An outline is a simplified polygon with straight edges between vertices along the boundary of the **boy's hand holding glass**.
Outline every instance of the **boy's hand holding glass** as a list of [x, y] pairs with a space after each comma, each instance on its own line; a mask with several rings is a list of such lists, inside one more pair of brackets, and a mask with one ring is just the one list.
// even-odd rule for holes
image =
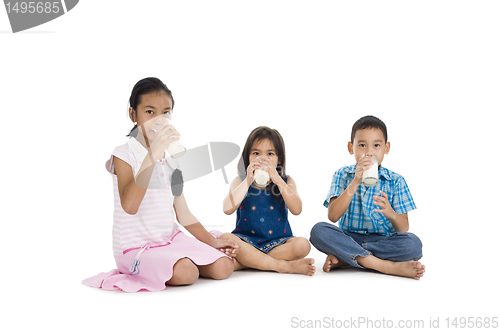
[[378, 182], [378, 160], [376, 156], [374, 155], [366, 155], [371, 158], [372, 164], [368, 169], [363, 172], [362, 181], [365, 186], [370, 187], [376, 186]]
[[363, 175], [364, 171], [365, 171], [371, 168], [374, 163], [373, 164], [372, 158], [371, 156], [363, 155], [358, 161], [356, 165], [355, 176], [354, 181], [358, 184], [362, 183]]

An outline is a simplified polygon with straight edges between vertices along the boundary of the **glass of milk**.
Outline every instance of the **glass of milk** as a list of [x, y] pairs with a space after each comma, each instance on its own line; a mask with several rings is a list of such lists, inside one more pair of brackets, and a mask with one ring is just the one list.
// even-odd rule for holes
[[[167, 153], [174, 158], [178, 158], [182, 156], [186, 151], [186, 149], [182, 141], [179, 139], [180, 140], [173, 141], [167, 148]], [[169, 118], [161, 116], [158, 120], [157, 119], [150, 130], [156, 133], [164, 123], [165, 124], [167, 125], [171, 123], [171, 121]]]
[[376, 156], [374, 155], [363, 155], [369, 157], [372, 159], [373, 165], [368, 169], [363, 172], [362, 181], [362, 182], [365, 186], [370, 187], [377, 185], [378, 181], [378, 160]]
[[254, 172], [254, 182], [257, 186], [262, 187], [264, 187], [268, 185], [270, 181], [270, 178], [269, 173], [264, 170], [260, 169], [256, 169]]

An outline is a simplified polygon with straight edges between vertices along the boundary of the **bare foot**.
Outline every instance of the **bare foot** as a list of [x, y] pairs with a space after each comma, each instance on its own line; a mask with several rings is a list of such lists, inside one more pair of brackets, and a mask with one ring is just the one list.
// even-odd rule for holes
[[386, 273], [400, 276], [409, 277], [418, 280], [424, 275], [425, 271], [425, 266], [420, 263], [421, 262], [415, 261], [408, 261], [406, 262], [389, 262], [393, 264], [388, 264], [388, 269]]
[[340, 261], [333, 255], [329, 254], [326, 259], [323, 267], [323, 271], [325, 272], [329, 272], [330, 270], [339, 268], [339, 267], [348, 265], [348, 263], [341, 261]]
[[376, 270], [385, 274], [388, 274], [413, 278], [418, 280], [424, 275], [425, 271], [425, 266], [419, 262], [415, 261], [395, 262], [386, 260], [382, 260], [373, 256], [374, 255], [370, 255], [363, 257], [358, 257], [357, 259], [358, 263], [364, 267]]
[[312, 276], [315, 272], [314, 259], [310, 258], [305, 258], [301, 259], [292, 261], [282, 261], [283, 263], [283, 267], [277, 272], [288, 273], [294, 273], [307, 275]]
[[233, 259], [234, 267], [234, 271], [238, 271], [240, 270], [247, 269], [247, 267], [238, 262], [234, 257]]

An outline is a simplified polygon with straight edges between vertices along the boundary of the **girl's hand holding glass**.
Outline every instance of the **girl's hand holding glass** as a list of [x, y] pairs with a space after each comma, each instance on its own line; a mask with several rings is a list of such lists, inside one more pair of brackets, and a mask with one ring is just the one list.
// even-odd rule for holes
[[271, 157], [263, 156], [262, 157], [258, 157], [261, 163], [261, 169], [268, 173], [270, 178], [270, 182], [276, 183], [281, 177], [278, 172], [277, 169], [277, 165], [273, 165]]
[[260, 169], [260, 162], [257, 158], [249, 163], [246, 174], [247, 174], [247, 181], [248, 185], [250, 185], [254, 182], [255, 178], [254, 172], [256, 169]]
[[252, 172], [247, 172], [247, 174], [252, 174], [253, 181], [259, 187], [266, 187], [270, 182], [269, 166], [264, 163], [263, 162], [260, 156], [259, 156], [249, 165], [249, 169], [252, 164], [254, 166]]
[[[158, 119], [153, 119], [147, 122], [155, 120], [153, 124], [145, 128], [147, 132], [147, 138], [151, 143], [150, 147], [155, 160], [159, 160], [163, 159], [165, 149], [173, 156], [177, 156], [177, 147], [172, 147], [172, 143], [180, 140], [180, 133], [176, 130], [174, 126], [170, 124], [170, 120], [166, 117], [161, 117]], [[182, 145], [180, 152], [185, 151], [185, 149]]]

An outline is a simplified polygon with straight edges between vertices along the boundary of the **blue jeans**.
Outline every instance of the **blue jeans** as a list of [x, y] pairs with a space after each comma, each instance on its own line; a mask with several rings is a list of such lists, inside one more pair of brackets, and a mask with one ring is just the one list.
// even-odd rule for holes
[[349, 232], [344, 231], [331, 223], [323, 222], [318, 222], [311, 230], [310, 241], [316, 249], [326, 254], [332, 254], [341, 261], [344, 261], [352, 266], [364, 268], [357, 263], [356, 256], [364, 257], [371, 255], [383, 260], [396, 261], [414, 261], [419, 260], [422, 256], [422, 244], [419, 238], [415, 235], [411, 233], [396, 233], [389, 236], [377, 234], [371, 234], [367, 235]]

